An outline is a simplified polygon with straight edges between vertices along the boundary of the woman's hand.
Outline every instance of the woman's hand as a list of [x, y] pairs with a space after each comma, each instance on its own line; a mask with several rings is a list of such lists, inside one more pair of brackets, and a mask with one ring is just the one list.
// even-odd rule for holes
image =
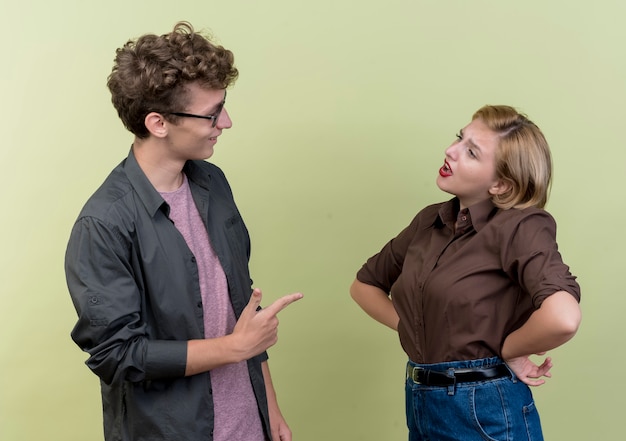
[[[515, 374], [519, 380], [530, 386], [539, 386], [545, 383], [545, 379], [541, 377], [551, 377], [551, 374], [550, 370], [553, 365], [550, 357], [546, 357], [542, 364], [538, 365], [531, 360], [529, 356], [521, 356], [504, 361]], [[545, 355], [545, 351], [535, 355]]]
[[538, 386], [545, 383], [544, 377], [551, 377], [552, 360], [549, 356], [539, 365], [530, 360], [530, 354], [545, 355], [547, 351], [560, 346], [572, 338], [577, 332], [581, 319], [581, 311], [577, 301], [570, 293], [563, 291], [559, 291], [545, 299], [539, 309], [535, 310], [524, 324], [505, 338], [501, 350], [501, 357], [521, 381], [531, 386]]

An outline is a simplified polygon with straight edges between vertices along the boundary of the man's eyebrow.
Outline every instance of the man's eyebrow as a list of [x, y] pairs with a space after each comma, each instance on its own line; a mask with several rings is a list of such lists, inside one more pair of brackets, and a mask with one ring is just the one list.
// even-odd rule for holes
[[223, 100], [219, 102], [208, 108], [205, 108], [202, 112], [210, 115], [215, 113], [225, 104], [225, 100]]
[[215, 104], [210, 108], [206, 108], [201, 112], [211, 115], [217, 112], [220, 108], [224, 106], [226, 101], [226, 92], [222, 100]]

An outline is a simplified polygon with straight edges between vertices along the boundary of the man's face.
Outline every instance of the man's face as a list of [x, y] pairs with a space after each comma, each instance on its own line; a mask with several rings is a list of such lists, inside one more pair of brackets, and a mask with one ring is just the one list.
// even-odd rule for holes
[[223, 130], [232, 127], [232, 122], [225, 107], [226, 90], [203, 88], [196, 83], [190, 83], [186, 88], [186, 93], [190, 98], [187, 107], [177, 112], [178, 118], [177, 123], [169, 123], [168, 139], [171, 153], [181, 160], [202, 160], [210, 158], [213, 154], [215, 145]]

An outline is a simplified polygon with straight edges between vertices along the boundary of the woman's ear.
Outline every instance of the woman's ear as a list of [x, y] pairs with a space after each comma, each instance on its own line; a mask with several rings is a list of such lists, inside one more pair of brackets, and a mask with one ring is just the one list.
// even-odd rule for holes
[[490, 188], [489, 192], [492, 196], [501, 195], [511, 191], [513, 187], [511, 183], [507, 180], [502, 178], [498, 178]]
[[148, 131], [154, 136], [160, 138], [167, 136], [168, 131], [167, 122], [162, 115], [156, 112], [151, 112], [145, 116], [144, 123]]

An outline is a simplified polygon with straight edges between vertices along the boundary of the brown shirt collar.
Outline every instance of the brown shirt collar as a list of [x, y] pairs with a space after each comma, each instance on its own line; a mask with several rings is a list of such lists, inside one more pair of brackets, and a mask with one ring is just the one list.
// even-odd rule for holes
[[[489, 198], [471, 206], [466, 209], [469, 213], [467, 221], [477, 232], [481, 230], [493, 216], [497, 213], [498, 209]], [[456, 197], [441, 205], [434, 223], [434, 227], [441, 227], [445, 225], [454, 230], [454, 225], [458, 220], [465, 221], [461, 219], [459, 215], [461, 212], [458, 199]]]

